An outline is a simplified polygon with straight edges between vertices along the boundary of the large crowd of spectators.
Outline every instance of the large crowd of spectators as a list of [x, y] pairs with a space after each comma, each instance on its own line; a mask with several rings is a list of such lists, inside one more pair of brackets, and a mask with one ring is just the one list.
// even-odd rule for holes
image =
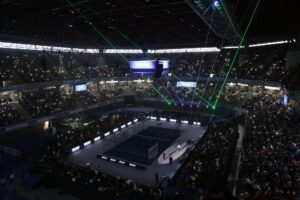
[[17, 79], [18, 79], [16, 75], [13, 70], [10, 66], [2, 66], [0, 69], [0, 86], [2, 86], [9, 85], [11, 81], [15, 81], [15, 83]]
[[21, 121], [22, 120], [21, 116], [17, 110], [16, 110], [12, 104], [12, 99], [7, 97], [3, 97], [5, 98], [0, 98], [0, 127], [10, 125]]
[[[68, 118], [62, 121], [62, 126], [56, 134], [54, 139], [51, 144], [46, 147], [44, 152], [40, 154], [40, 159], [35, 164], [38, 170], [46, 174], [67, 180], [71, 183], [73, 183], [88, 187], [98, 192], [98, 195], [104, 199], [113, 199], [117, 198], [128, 199], [159, 199], [162, 194], [160, 188], [150, 188], [133, 182], [129, 180], [125, 180], [118, 177], [114, 177], [103, 173], [98, 169], [92, 169], [88, 166], [84, 167], [75, 165], [66, 160], [71, 148], [97, 136], [102, 136], [105, 132], [110, 131], [114, 128], [119, 127], [123, 124], [133, 119], [133, 116], [125, 113], [118, 113], [109, 113], [99, 117], [82, 115], [74, 118]], [[71, 126], [70, 122], [75, 123], [73, 122], [85, 124], [88, 121], [87, 125], [77, 126]]]
[[[174, 194], [170, 198], [165, 190], [169, 185], [163, 183], [152, 187], [144, 186], [119, 177], [115, 177], [102, 173], [100, 168], [91, 168], [88, 166], [78, 166], [71, 163], [66, 158], [71, 148], [106, 132], [132, 119], [133, 116], [126, 113], [112, 113], [98, 117], [83, 115], [64, 119], [61, 123], [59, 130], [55, 135], [55, 139], [45, 148], [45, 152], [41, 152], [39, 160], [35, 163], [36, 169], [44, 174], [56, 177], [68, 181], [68, 185], [72, 183], [81, 186], [87, 187], [97, 192], [98, 196], [105, 199], [182, 199], [192, 197], [195, 191], [202, 187], [204, 191], [209, 191], [209, 193], [205, 194], [208, 199], [210, 195], [220, 194], [217, 192], [223, 192], [223, 188], [219, 188], [215, 185], [218, 181], [219, 176], [225, 181], [227, 167], [229, 163], [231, 149], [237, 136], [235, 127], [229, 124], [225, 124], [212, 130], [194, 149], [182, 173], [184, 183], [179, 183], [180, 187], [184, 187], [185, 192]], [[212, 156], [207, 157], [208, 154]]]
[[[100, 83], [95, 84], [85, 91], [76, 92], [73, 85], [65, 88], [58, 86], [52, 86], [34, 89], [23, 90], [20, 94], [20, 99], [15, 101], [16, 104], [20, 104], [21, 106], [31, 117], [36, 118], [57, 114], [61, 112], [68, 111], [78, 108], [100, 103], [109, 100], [113, 100], [120, 99], [126, 90], [133, 91], [137, 91], [137, 97], [156, 97], [157, 94], [151, 90], [149, 84], [131, 84], [130, 86], [126, 85], [119, 84], [105, 84], [100, 82]], [[21, 114], [12, 106], [12, 102], [11, 98], [7, 97], [1, 99], [1, 104], [0, 110], [2, 118], [1, 122], [1, 126], [5, 126], [14, 123], [19, 122], [18, 118], [21, 118]], [[27, 115], [22, 117], [26, 119]]]
[[129, 67], [125, 68], [126, 67], [121, 68], [118, 64], [112, 61], [110, 62], [111, 58], [106, 58], [107, 62], [111, 63], [110, 66], [101, 61], [101, 56], [92, 54], [64, 53], [34, 52], [0, 52], [0, 77], [1, 85], [9, 85], [23, 83], [33, 83], [66, 80], [80, 79], [104, 77], [122, 77], [127, 75], [129, 71]]
[[[244, 149], [240, 167], [240, 181], [238, 185], [238, 197], [242, 199], [293, 199], [298, 195], [299, 187], [299, 133], [299, 117], [295, 115], [291, 107], [283, 105], [281, 101], [278, 101], [278, 96], [262, 94], [251, 98], [238, 98], [234, 93], [235, 89], [228, 89], [223, 101], [232, 103], [236, 102], [247, 108], [249, 112], [245, 122], [246, 134], [244, 140]], [[72, 183], [87, 186], [98, 192], [104, 198], [115, 198], [122, 197], [126, 198], [160, 199], [164, 194], [164, 188], [161, 186], [153, 188], [146, 187], [118, 177], [114, 177], [104, 174], [98, 169], [92, 169], [88, 166], [84, 167], [76, 166], [67, 161], [66, 156], [70, 149], [106, 132], [131, 120], [132, 116], [125, 113], [112, 113], [105, 116], [92, 117], [84, 115], [63, 120], [55, 136], [55, 140], [45, 150], [36, 166], [45, 173], [66, 179]], [[228, 169], [238, 134], [234, 124], [219, 124], [210, 130], [193, 150], [180, 176], [180, 186], [185, 190], [182, 195], [201, 192], [205, 198], [225, 198], [226, 184]], [[52, 106], [58, 109], [61, 104], [54, 101], [53, 104], [47, 105], [45, 109]], [[41, 106], [46, 100], [35, 102], [34, 105]], [[160, 113], [165, 116], [170, 114], [166, 113]], [[42, 97], [42, 92], [37, 96]], [[47, 95], [44, 99], [50, 99]], [[80, 98], [76, 96], [70, 98]]]
[[171, 67], [171, 71], [178, 76], [223, 77], [225, 76], [230, 66], [232, 66], [230, 78], [247, 79], [256, 80], [271, 81], [284, 82], [289, 73], [286, 68], [287, 52], [285, 48], [264, 48], [260, 49], [251, 50], [241, 50], [241, 52], [238, 59], [231, 65], [233, 61], [235, 50], [222, 50], [217, 53], [209, 53], [201, 54], [197, 53], [191, 54], [186, 53], [177, 55], [171, 54], [162, 55], [162, 57], [167, 57], [170, 61]]
[[[153, 85], [167, 98], [173, 102], [178, 105], [184, 105], [188, 104], [192, 102], [198, 106], [202, 104], [206, 106], [207, 102], [211, 100], [211, 95], [215, 92], [216, 84], [209, 81], [200, 81], [198, 82], [196, 87], [194, 88], [180, 87], [176, 87], [176, 79], [172, 78], [167, 79], [169, 80], [161, 80], [152, 84]], [[202, 100], [204, 99], [208, 101]], [[155, 90], [154, 93], [155, 95]]]
[[68, 152], [75, 146], [83, 144], [85, 142], [95, 138], [95, 137], [99, 136], [103, 137], [104, 133], [109, 132], [113, 128], [119, 127], [124, 124], [127, 123], [133, 119], [133, 116], [126, 113], [120, 113], [110, 113], [106, 115], [102, 116], [90, 116], [82, 115], [75, 117], [68, 118], [64, 119], [55, 137], [57, 138], [57, 145], [64, 149]]
[[213, 196], [218, 196], [224, 199], [224, 193], [226, 185], [226, 181], [228, 174], [228, 168], [230, 165], [231, 156], [238, 135], [236, 125], [226, 124], [222, 124], [213, 129], [209, 131], [205, 137], [193, 151], [181, 175], [182, 176], [182, 180], [181, 184], [188, 192], [195, 193], [201, 189], [204, 191], [203, 194], [207, 199], [213, 198]]
[[[243, 142], [244, 146], [240, 168], [240, 181], [237, 189], [239, 199], [293, 199], [297, 196], [300, 188], [299, 173], [300, 158], [299, 147], [300, 119], [295, 114], [290, 106], [283, 105], [276, 96], [259, 94], [256, 98], [246, 93], [242, 94], [244, 89], [235, 84], [226, 88], [221, 100], [226, 103], [236, 105], [241, 105], [249, 111], [245, 121], [246, 134]], [[75, 166], [66, 161], [66, 154], [71, 148], [106, 132], [132, 119], [129, 115], [118, 113], [102, 117], [83, 117], [87, 124], [80, 127], [74, 127], [63, 124], [55, 136], [55, 142], [48, 146], [45, 153], [36, 165], [45, 172], [65, 178], [74, 183], [79, 183], [95, 189], [104, 197], [111, 198], [124, 197], [134, 199], [159, 199], [163, 194], [163, 188], [150, 188], [125, 180], [106, 175], [97, 170], [86, 167]], [[168, 99], [177, 104], [187, 103], [192, 100], [200, 105], [202, 97], [209, 101], [216, 88], [215, 84], [210, 81], [199, 81], [196, 89], [181, 88], [175, 87], [176, 79], [169, 77], [164, 77], [153, 82], [137, 83], [113, 83], [95, 82], [87, 91], [77, 92], [73, 91], [67, 92], [59, 86], [53, 86], [22, 91], [20, 97], [20, 104], [32, 117], [37, 118], [105, 101], [121, 98], [123, 94], [133, 91], [137, 97], [156, 97]], [[6, 82], [25, 83], [49, 82], [57, 80], [95, 78], [100, 77], [127, 76], [128, 72], [115, 63], [115, 67], [102, 66], [95, 55], [51, 54], [39, 53], [21, 53], [17, 55], [0, 55], [0, 78], [4, 86]], [[202, 188], [206, 197], [222, 196], [232, 149], [235, 143], [237, 135], [236, 129], [233, 125], [223, 124], [216, 127], [196, 146], [182, 172], [182, 187], [189, 192], [195, 192]], [[253, 79], [284, 82], [288, 73], [285, 69], [286, 63], [285, 52], [278, 50], [270, 51], [250, 52], [240, 58], [240, 63], [233, 66], [232, 74], [233, 78]], [[232, 52], [222, 51], [216, 54], [185, 54], [177, 56], [169, 56], [172, 64], [171, 71], [178, 75], [185, 76], [222, 77], [232, 61]], [[0, 127], [10, 125], [21, 121], [22, 117], [13, 104], [11, 98], [0, 98]]]
[[[60, 80], [67, 80], [106, 77], [123, 77], [129, 75], [129, 63], [124, 61], [119, 55], [103, 55], [79, 53], [35, 52], [13, 52], [0, 52], [0, 78], [1, 84], [8, 84], [27, 83], [46, 82]], [[287, 52], [284, 48], [280, 49], [271, 49], [266, 48], [253, 51], [249, 50], [241, 53], [240, 57], [232, 66], [232, 70], [230, 78], [249, 79], [269, 81], [275, 81], [284, 82], [289, 73], [286, 68], [286, 56]], [[217, 53], [189, 53], [160, 55], [160, 57], [166, 57], [170, 62], [170, 71], [178, 76], [207, 77], [225, 77], [229, 67], [233, 61], [234, 51], [230, 50], [222, 50]], [[133, 55], [126, 55], [128, 60], [144, 59], [146, 57]], [[157, 55], [149, 56], [145, 59], [155, 59]]]
[[[224, 197], [224, 194], [228, 167], [231, 159], [230, 154], [235, 144], [237, 134], [235, 125], [227, 124], [223, 124], [214, 128], [197, 144], [195, 148], [191, 148], [192, 152], [188, 157], [188, 161], [180, 174], [180, 181], [171, 183], [183, 188], [184, 190], [176, 194], [169, 195], [166, 191], [168, 184], [162, 183], [152, 187], [144, 186], [119, 177], [115, 177], [102, 173], [100, 168], [91, 168], [88, 166], [78, 166], [71, 163], [66, 159], [71, 147], [77, 145], [95, 137], [103, 135], [106, 131], [119, 126], [128, 120], [132, 120], [132, 116], [125, 113], [111, 113], [104, 117], [93, 117], [84, 115], [74, 118], [68, 118], [62, 121], [63, 125], [62, 129], [56, 133], [55, 139], [50, 145], [45, 148], [45, 152], [41, 153], [40, 158], [36, 164], [37, 170], [42, 172], [46, 175], [54, 176], [60, 179], [66, 180], [70, 183], [90, 188], [95, 191], [104, 199], [187, 199], [191, 198], [198, 192], [207, 199], [213, 198], [215, 196]], [[70, 122], [74, 123], [86, 124], [83, 122], [90, 121], [87, 125], [74, 128], [74, 126], [65, 126]]]
[[35, 118], [50, 115], [56, 114], [60, 112], [67, 111], [84, 106], [86, 106], [102, 102], [108, 100], [114, 100], [120, 98], [124, 89], [118, 85], [104, 85], [106, 86], [100, 84], [99, 86], [91, 92], [87, 90], [88, 91], [83, 91], [77, 92], [72, 89], [70, 94], [65, 90], [55, 86], [48, 87], [31, 90], [24, 90], [22, 93], [22, 97], [20, 103], [26, 111], [28, 111], [31, 116]]
[[249, 111], [249, 115], [246, 120], [245, 126], [246, 130], [246, 134], [244, 140], [244, 148], [240, 168], [240, 184], [238, 184], [238, 194], [241, 199], [294, 199], [299, 196], [300, 186], [299, 176], [300, 162], [299, 152], [300, 126], [299, 116], [296, 115], [290, 106], [286, 106], [280, 103], [277, 98], [271, 95], [259, 95], [247, 103], [247, 108]]
[[233, 68], [232, 77], [237, 78], [250, 79], [266, 81], [272, 81], [281, 82], [281, 83], [285, 81], [289, 74], [288, 70], [286, 69], [287, 53], [284, 49], [268, 49], [264, 50], [257, 51], [251, 51], [246, 54], [241, 56], [239, 67], [238, 65]]
[[75, 108], [75, 102], [69, 97], [60, 93], [59, 88], [53, 87], [49, 88], [38, 89], [33, 91], [23, 92], [22, 97], [20, 104], [29, 112], [32, 117], [40, 117], [50, 115]]
[[[72, 94], [72, 99], [73, 99], [78, 102], [79, 106], [82, 105], [86, 106], [88, 105], [95, 104], [104, 100], [105, 99], [101, 96], [99, 96], [93, 95], [88, 91], [83, 91], [81, 92], [77, 92]], [[101, 93], [99, 94], [101, 95]]]
[[[23, 109], [28, 112], [31, 117], [38, 118], [55, 114], [62, 112], [84, 107], [110, 100], [122, 99], [123, 95], [130, 94], [135, 94], [137, 98], [142, 97], [147, 98], [168, 99], [174, 105], [179, 105], [188, 106], [192, 103], [200, 108], [207, 105], [208, 101], [213, 102], [212, 95], [215, 91], [215, 84], [207, 82], [199, 82], [197, 88], [181, 88], [175, 87], [176, 83], [173, 78], [166, 80], [162, 79], [151, 83], [147, 82], [140, 83], [128, 82], [125, 83], [121, 81], [117, 83], [89, 82], [87, 90], [76, 92], [73, 85], [52, 86], [35, 89], [22, 90], [20, 97], [19, 102]], [[241, 104], [246, 98], [238, 85], [226, 87], [224, 95], [221, 100], [226, 103], [236, 105]], [[2, 109], [4, 114], [7, 110]]]
[[[36, 89], [25, 89], [20, 92], [19, 102], [23, 109], [28, 112], [31, 117], [38, 118], [55, 114], [62, 112], [84, 107], [110, 100], [122, 99], [123, 95], [132, 94], [136, 95], [137, 98], [141, 97], [146, 98], [156, 98], [163, 101], [168, 100], [173, 105], [191, 106], [201, 108], [208, 107], [208, 102], [214, 102], [218, 91], [218, 84], [211, 81], [198, 81], [197, 88], [192, 88], [176, 87], [176, 78], [172, 77], [163, 77], [158, 80], [151, 82], [118, 81], [110, 83], [102, 81], [91, 81], [87, 83], [87, 90], [83, 91], [76, 91], [75, 86], [70, 84], [45, 87], [40, 87]], [[235, 83], [228, 83], [225, 88], [225, 92], [220, 100], [225, 103], [237, 106], [243, 104], [247, 99], [255, 94], [255, 92], [249, 92], [251, 88], [240, 86]]]

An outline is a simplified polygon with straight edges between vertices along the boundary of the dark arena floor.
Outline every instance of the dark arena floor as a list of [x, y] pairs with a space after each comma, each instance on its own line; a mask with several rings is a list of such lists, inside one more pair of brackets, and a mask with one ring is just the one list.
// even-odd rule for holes
[[[189, 140], [194, 144], [202, 137], [206, 129], [205, 127], [194, 125], [183, 124], [179, 126], [177, 123], [167, 122], [162, 122], [149, 119], [143, 122], [139, 122], [131, 127], [128, 127], [105, 139], [98, 141], [91, 145], [85, 148], [73, 153], [69, 156], [69, 160], [75, 164], [84, 166], [88, 166], [94, 169], [98, 169], [113, 176], [119, 176], [146, 185], [155, 185], [155, 173], [157, 173], [161, 176], [167, 176], [171, 178], [174, 176], [188, 154], [194, 146], [191, 145], [189, 150], [173, 161], [172, 165], [159, 163], [158, 159], [164, 150], [173, 145], [177, 146], [178, 143], [183, 143]], [[147, 159], [147, 149], [156, 143], [158, 143], [159, 148], [155, 157], [151, 159]], [[134, 167], [120, 163], [119, 161], [130, 162]], [[101, 159], [101, 156], [103, 156], [108, 159]]]
[[[160, 153], [171, 145], [173, 141], [177, 139], [180, 135], [180, 131], [176, 129], [163, 128], [151, 126], [143, 130], [139, 133], [131, 137], [115, 147], [108, 151], [103, 153], [103, 155], [112, 158], [116, 158], [134, 163], [137, 163], [145, 165], [150, 165]], [[152, 158], [148, 158], [148, 149], [156, 145], [158, 143], [158, 150], [157, 155]]]

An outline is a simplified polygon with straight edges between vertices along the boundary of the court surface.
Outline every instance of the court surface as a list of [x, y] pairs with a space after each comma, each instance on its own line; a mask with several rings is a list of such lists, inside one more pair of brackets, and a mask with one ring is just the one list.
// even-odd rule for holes
[[[166, 164], [159, 164], [157, 158], [151, 161], [147, 164], [145, 169], [139, 169], [122, 165], [95, 157], [100, 154], [101, 155], [119, 147], [128, 149], [131, 148], [128, 141], [132, 138], [136, 138], [149, 137], [149, 133], [152, 138], [158, 137], [155, 141], [165, 139], [169, 144], [165, 144], [166, 148], [177, 143], [183, 143], [189, 140], [196, 142], [201, 138], [206, 130], [206, 127], [184, 124], [179, 127], [178, 124], [170, 122], [161, 122], [153, 120], [146, 120], [148, 121], [138, 123], [114, 134], [103, 140], [100, 140], [85, 148], [71, 154], [68, 159], [75, 164], [85, 166], [89, 166], [90, 168], [99, 170], [105, 173], [134, 181], [145, 185], [152, 186], [155, 182], [155, 173], [157, 173], [161, 176], [166, 176], [173, 177], [182, 164], [186, 154], [185, 154], [178, 159], [174, 161], [172, 165]], [[163, 131], [156, 134], [143, 130], [154, 130], [157, 128], [161, 130], [165, 129], [176, 130], [171, 138], [168, 131]], [[131, 150], [131, 152], [135, 152], [138, 147], [134, 145]], [[176, 136], [179, 130], [179, 136]], [[138, 134], [142, 134], [139, 137]], [[132, 159], [136, 159], [136, 157]]]

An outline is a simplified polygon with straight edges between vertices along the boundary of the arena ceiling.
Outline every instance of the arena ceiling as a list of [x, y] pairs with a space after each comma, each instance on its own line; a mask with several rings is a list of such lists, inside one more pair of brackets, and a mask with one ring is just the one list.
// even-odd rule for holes
[[[249, 36], [251, 40], [259, 41], [260, 40], [269, 40], [284, 39], [299, 38], [300, 30], [300, 22], [299, 1], [295, 0], [261, 0], [260, 4], [253, 22], [252, 27], [249, 32]], [[247, 23], [251, 14], [254, 9], [257, 0], [225, 0], [228, 6], [232, 7], [236, 6], [236, 10], [234, 16], [234, 20], [239, 27], [244, 30]]]
[[[208, 35], [209, 28], [202, 20], [187, 4], [184, 0], [66, 0], [2, 0], [0, 3], [0, 27], [1, 37], [5, 37], [12, 40], [24, 40], [24, 37], [37, 41], [61, 44], [80, 45], [91, 45], [108, 46], [108, 39], [116, 48], [127, 47], [139, 47], [144, 48], [155, 47], [188, 46], [211, 45], [218, 45], [224, 41], [212, 32]], [[299, 28], [299, 13], [295, 4], [281, 0], [272, 1], [270, 0], [263, 0], [255, 18], [250, 32], [249, 39], [254, 40], [269, 38], [290, 37], [294, 37], [294, 34], [300, 33]], [[255, 6], [256, 1], [250, 0], [224, 0], [230, 11], [233, 15], [233, 20], [240, 31], [244, 30], [250, 15]]]

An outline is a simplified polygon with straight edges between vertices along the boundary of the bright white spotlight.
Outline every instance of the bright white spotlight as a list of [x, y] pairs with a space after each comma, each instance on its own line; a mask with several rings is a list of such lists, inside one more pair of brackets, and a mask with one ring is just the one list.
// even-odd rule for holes
[[95, 142], [101, 139], [101, 137], [99, 136], [97, 137], [95, 137], [94, 140]]
[[176, 119], [170, 119], [170, 122], [176, 122]]
[[220, 6], [220, 2], [217, 0], [215, 0], [213, 3], [216, 8], [219, 8]]
[[81, 147], [77, 146], [73, 148], [72, 147], [72, 152], [75, 152], [79, 150], [80, 148]]
[[119, 163], [124, 165], [125, 163], [125, 162], [120, 160]]
[[113, 130], [114, 133], [118, 131], [118, 128], [116, 128], [114, 129]]
[[129, 166], [134, 167], [136, 167], [136, 165], [131, 163], [130, 162]]
[[84, 146], [87, 146], [91, 144], [91, 141], [88, 141], [84, 143]]

